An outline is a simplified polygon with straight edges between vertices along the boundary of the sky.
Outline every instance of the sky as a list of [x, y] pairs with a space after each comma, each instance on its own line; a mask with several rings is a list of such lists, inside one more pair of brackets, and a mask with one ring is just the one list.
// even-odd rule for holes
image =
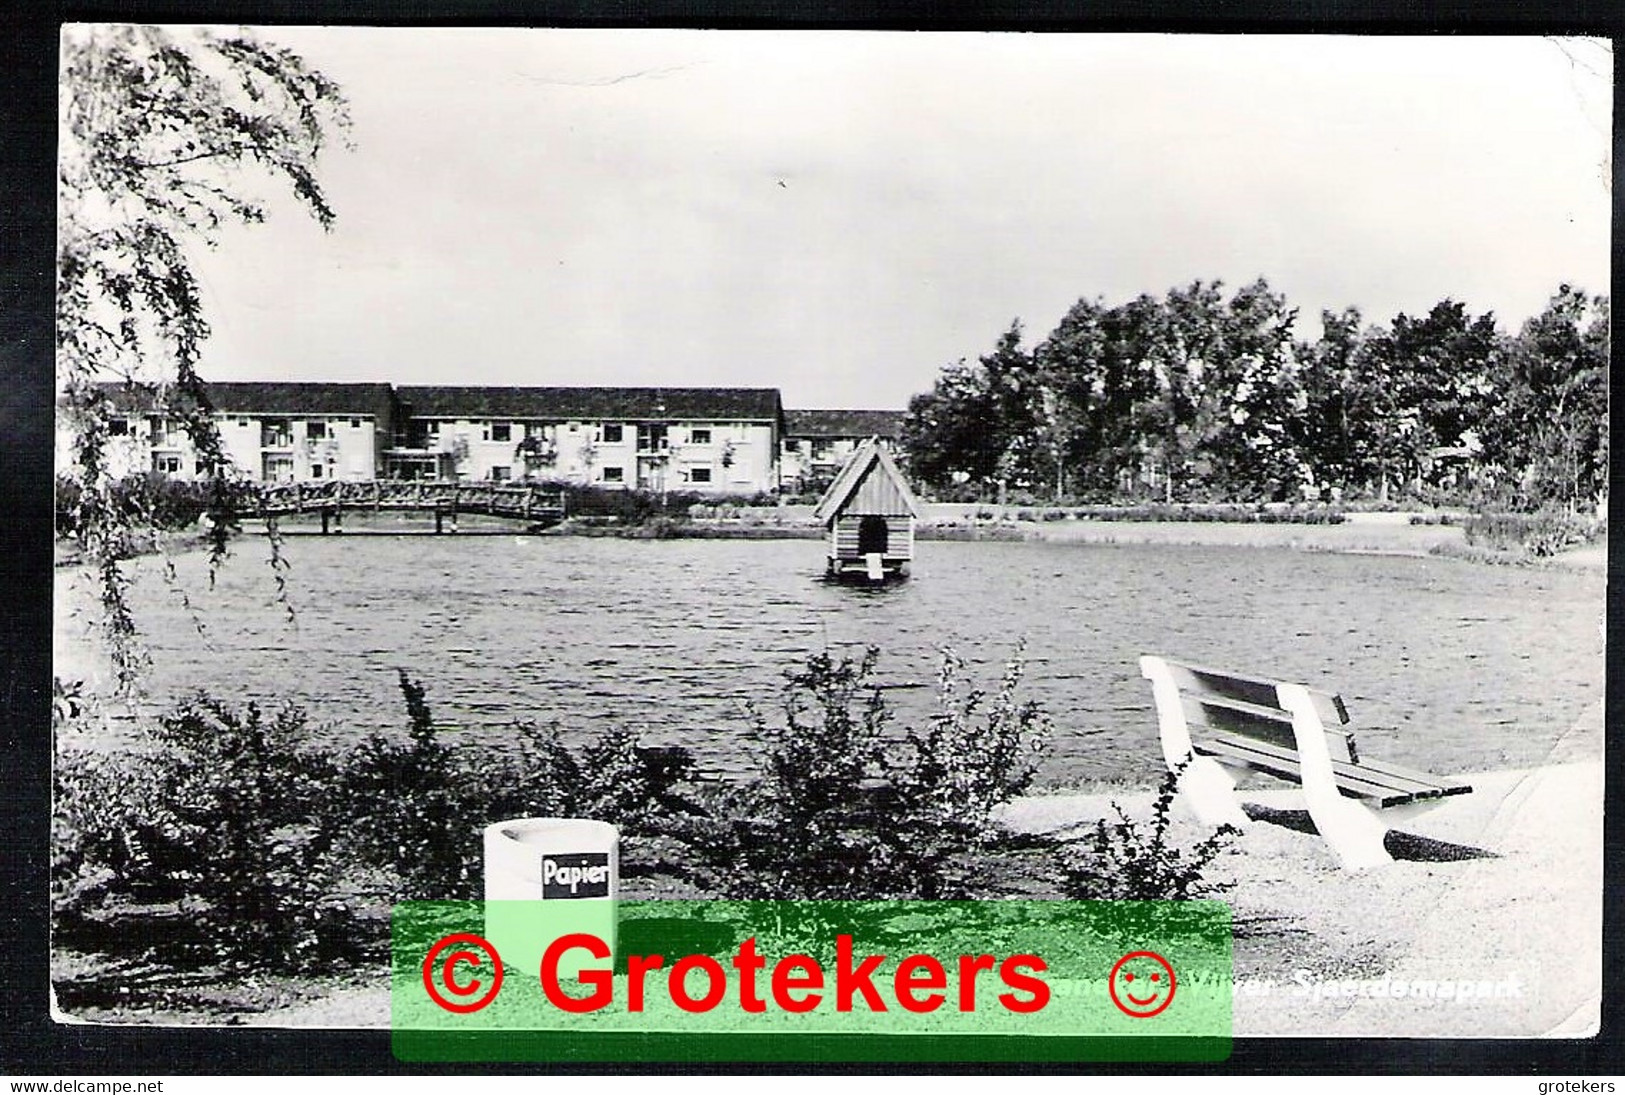
[[988, 352], [1014, 318], [1036, 342], [1083, 296], [1115, 303], [1202, 279], [1237, 287], [1262, 275], [1300, 309], [1300, 336], [1317, 336], [1320, 310], [1355, 306], [1379, 322], [1453, 298], [1515, 330], [1565, 282], [1608, 291], [1612, 56], [1603, 42], [1576, 39], [984, 34], [277, 27], [262, 31], [340, 83], [351, 103], [353, 149], [325, 153], [319, 173], [338, 218], [328, 234], [288, 199], [273, 199], [267, 224], [229, 230], [198, 262], [213, 333], [203, 363], [206, 377], [443, 383], [778, 386], [788, 407], [902, 407], [949, 363]]

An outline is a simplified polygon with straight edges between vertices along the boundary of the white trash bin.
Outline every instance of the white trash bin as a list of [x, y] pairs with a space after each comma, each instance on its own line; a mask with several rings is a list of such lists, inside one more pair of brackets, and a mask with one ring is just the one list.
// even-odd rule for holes
[[485, 907], [486, 937], [500, 954], [507, 975], [531, 978], [539, 976], [543, 954], [556, 937], [581, 932], [602, 939], [611, 956], [597, 959], [586, 949], [574, 948], [562, 955], [558, 975], [567, 981], [583, 969], [611, 969], [616, 939], [615, 903], [618, 897], [618, 829], [604, 821], [564, 818], [524, 818], [499, 822], [484, 829]]

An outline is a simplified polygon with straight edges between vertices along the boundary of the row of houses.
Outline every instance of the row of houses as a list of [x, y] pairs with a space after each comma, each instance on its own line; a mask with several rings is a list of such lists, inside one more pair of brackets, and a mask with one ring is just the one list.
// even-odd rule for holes
[[[822, 488], [861, 442], [873, 436], [895, 448], [903, 412], [875, 410], [785, 410], [777, 388], [709, 388], [402, 386], [379, 383], [238, 382], [208, 384], [207, 394], [225, 451], [246, 476], [266, 483], [378, 478], [567, 481], [620, 489], [683, 490], [715, 494], [798, 493]], [[101, 389], [112, 409], [106, 464], [114, 476], [149, 470], [185, 479], [203, 472], [187, 431], [150, 390], [110, 383]], [[58, 416], [58, 467], [65, 467], [73, 440], [70, 421]]]

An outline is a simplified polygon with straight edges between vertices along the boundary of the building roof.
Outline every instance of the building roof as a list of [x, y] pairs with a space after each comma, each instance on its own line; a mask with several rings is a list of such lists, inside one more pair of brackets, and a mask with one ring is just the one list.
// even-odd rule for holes
[[[210, 382], [203, 386], [214, 411], [230, 414], [316, 414], [342, 416], [377, 415], [392, 399], [391, 385], [383, 383], [288, 382]], [[150, 387], [138, 387], [119, 382], [110, 382], [100, 386], [116, 409], [136, 413], [159, 411], [163, 408], [158, 392]]]
[[740, 420], [777, 421], [781, 414], [780, 392], [775, 388], [679, 388], [441, 386], [399, 386], [395, 390], [408, 416], [438, 418], [500, 418], [570, 420]]
[[894, 441], [900, 438], [905, 412], [887, 410], [830, 409], [786, 409], [785, 413], [785, 436], [801, 438], [860, 438], [879, 437]]
[[815, 518], [821, 522], [827, 522], [852, 508], [863, 513], [880, 513], [888, 516], [905, 514], [916, 518], [920, 515], [919, 506], [901, 473], [887, 452], [872, 437], [856, 449], [828, 488], [815, 510]]

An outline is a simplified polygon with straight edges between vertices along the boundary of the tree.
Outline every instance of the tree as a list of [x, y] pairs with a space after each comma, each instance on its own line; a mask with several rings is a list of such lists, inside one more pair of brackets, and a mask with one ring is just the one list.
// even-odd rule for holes
[[1218, 366], [1210, 369], [1205, 393], [1217, 404], [1210, 413], [1216, 423], [1209, 443], [1215, 484], [1226, 497], [1282, 500], [1297, 496], [1313, 478], [1290, 430], [1291, 421], [1304, 409], [1305, 400], [1293, 336], [1297, 312], [1261, 278], [1237, 291], [1220, 314], [1221, 334], [1217, 344]]
[[1469, 449], [1478, 443], [1477, 428], [1493, 413], [1496, 393], [1492, 380], [1503, 345], [1492, 314], [1471, 318], [1463, 304], [1447, 299], [1434, 306], [1425, 318], [1398, 314], [1389, 327], [1368, 331], [1356, 356], [1354, 386], [1360, 397], [1365, 448], [1378, 480], [1378, 496], [1386, 501], [1390, 487], [1398, 482], [1418, 488], [1437, 474], [1436, 451]]
[[994, 351], [979, 360], [986, 382], [991, 415], [984, 428], [986, 448], [997, 451], [995, 478], [1001, 483], [1030, 490], [1047, 481], [1053, 481], [1053, 447], [1050, 417], [1046, 404], [1052, 396], [1037, 370], [1035, 356], [1022, 349], [1023, 326], [1017, 318], [998, 339]]
[[1360, 309], [1351, 307], [1340, 312], [1322, 311], [1322, 336], [1313, 344], [1300, 346], [1298, 355], [1302, 363], [1303, 411], [1292, 420], [1295, 439], [1324, 495], [1334, 488], [1343, 491], [1367, 481], [1373, 466], [1369, 459], [1372, 394], [1363, 387], [1362, 358], [1367, 352], [1367, 338]]
[[995, 432], [989, 428], [995, 411], [984, 371], [961, 361], [945, 368], [930, 392], [918, 394], [911, 399], [903, 424], [901, 441], [912, 474], [922, 482], [942, 489], [963, 480], [981, 486], [994, 480], [1002, 452]]
[[1606, 492], [1608, 465], [1607, 422], [1610, 308], [1607, 297], [1589, 297], [1584, 291], [1563, 284], [1540, 315], [1530, 319], [1511, 343], [1498, 371], [1496, 387], [1504, 393], [1504, 403], [1490, 421], [1485, 442], [1487, 459], [1516, 476], [1515, 488], [1522, 504], [1531, 509], [1552, 501], [1572, 509], [1595, 501]]
[[70, 27], [63, 35], [59, 134], [57, 366], [65, 416], [76, 436], [72, 474], [80, 488], [76, 528], [87, 560], [99, 573], [109, 646], [123, 687], [133, 685], [139, 666], [121, 563], [130, 553], [131, 519], [111, 503], [104, 453], [111, 408], [98, 382], [115, 378], [151, 394], [165, 414], [182, 421], [210, 486], [211, 566], [224, 560], [240, 493], [218, 435], [198, 368], [209, 329], [189, 251], [197, 245], [215, 246], [223, 226], [262, 222], [266, 210], [244, 185], [253, 177], [286, 186], [325, 229], [335, 217], [316, 178], [316, 163], [331, 136], [348, 128], [347, 108], [338, 86], [292, 53], [245, 32], [183, 32], [141, 26]]
[[1152, 363], [1162, 339], [1163, 318], [1159, 302], [1147, 295], [1109, 310], [1096, 299], [1080, 298], [1033, 353], [1044, 390], [1058, 402], [1049, 431], [1062, 450], [1065, 470], [1075, 491], [1109, 497], [1119, 490], [1124, 477], [1138, 472], [1146, 450], [1145, 430], [1155, 428], [1153, 406], [1157, 397], [1156, 369]]
[[[1042, 379], [1046, 431], [1056, 469], [1056, 495], [1063, 494], [1069, 481], [1074, 490], [1100, 489], [1103, 453], [1112, 445], [1108, 436], [1114, 427], [1121, 428], [1125, 420], [1112, 414], [1106, 402], [1116, 389], [1107, 374], [1107, 335], [1104, 325], [1105, 309], [1097, 299], [1083, 298], [1076, 302], [1052, 332], [1034, 350], [1035, 370]], [[1105, 489], [1109, 489], [1114, 468], [1105, 471]]]

